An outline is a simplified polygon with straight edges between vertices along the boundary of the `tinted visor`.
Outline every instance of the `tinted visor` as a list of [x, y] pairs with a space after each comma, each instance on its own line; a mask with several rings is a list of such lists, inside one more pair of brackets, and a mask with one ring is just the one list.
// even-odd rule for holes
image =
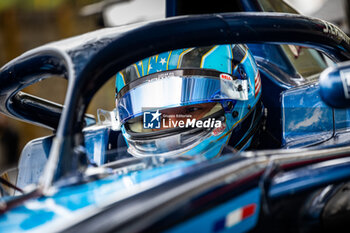
[[[191, 105], [215, 102], [222, 100], [248, 100], [248, 87], [247, 80], [242, 80], [227, 74], [213, 70], [203, 69], [185, 69], [183, 70], [176, 70], [157, 73], [140, 78], [126, 85], [117, 95], [117, 107], [120, 119], [122, 123], [134, 118], [141, 116], [146, 112], [158, 111]], [[173, 111], [179, 110], [181, 111], [184, 109], [177, 109]]]
[[[166, 109], [161, 110], [157, 112], [147, 111], [141, 116], [128, 120], [125, 124], [125, 128], [130, 135], [141, 136], [152, 135], [156, 135], [156, 132], [162, 133], [163, 136], [164, 133], [171, 132], [175, 129], [179, 129], [181, 132], [181, 128], [185, 129], [192, 128], [198, 128], [198, 125], [204, 128], [214, 128], [216, 120], [224, 120], [220, 118], [222, 118], [224, 114], [224, 109], [220, 103], [212, 102], [208, 103], [204, 103], [184, 106]], [[198, 121], [202, 121], [198, 123]], [[139, 134], [144, 133], [146, 134]]]
[[184, 152], [189, 150], [200, 143], [204, 140], [213, 135], [218, 135], [224, 131], [226, 127], [225, 122], [224, 109], [220, 103], [210, 102], [212, 103], [206, 103], [182, 106], [153, 112], [144, 112], [144, 115], [128, 120], [124, 125], [126, 131], [129, 148], [129, 152], [138, 157], [142, 157], [156, 155], [165, 156], [180, 155]]

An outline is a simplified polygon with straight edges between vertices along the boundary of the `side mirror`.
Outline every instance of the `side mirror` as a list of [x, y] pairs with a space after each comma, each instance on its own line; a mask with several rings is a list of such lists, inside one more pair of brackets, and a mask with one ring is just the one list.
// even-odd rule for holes
[[336, 66], [328, 68], [322, 72], [320, 78], [319, 82], [320, 90], [320, 95], [322, 99], [325, 103], [331, 107], [336, 108], [350, 108], [350, 62], [345, 62], [339, 64]]

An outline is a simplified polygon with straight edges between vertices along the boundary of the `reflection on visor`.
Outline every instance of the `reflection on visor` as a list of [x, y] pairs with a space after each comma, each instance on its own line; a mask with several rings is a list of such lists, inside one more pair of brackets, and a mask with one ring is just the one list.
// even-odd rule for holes
[[[198, 125], [197, 121], [202, 120], [202, 126], [208, 128], [212, 128], [218, 126], [216, 121], [222, 116], [223, 108], [220, 103], [210, 102], [212, 103], [206, 103], [183, 106], [174, 108], [165, 109], [159, 111], [159, 116], [154, 113], [149, 113], [148, 117], [147, 112], [141, 116], [128, 120], [125, 124], [128, 131], [130, 134], [130, 131], [135, 133], [156, 132], [177, 128], [194, 128]], [[148, 123], [153, 124], [149, 127]], [[157, 126], [158, 122], [160, 123], [158, 128]]]
[[117, 95], [117, 107], [121, 122], [124, 123], [129, 119], [139, 116], [144, 112], [146, 108], [150, 110], [160, 110], [168, 108], [193, 104], [211, 102], [221, 100], [248, 100], [248, 87], [247, 80], [241, 80], [226, 74], [213, 70], [197, 69], [190, 69], [186, 70], [177, 70], [162, 72], [138, 79], [125, 86]]
[[[147, 112], [142, 116], [131, 119], [124, 124], [126, 132], [126, 137], [129, 145], [128, 152], [137, 157], [158, 156], [178, 156], [194, 147], [212, 135], [217, 136], [224, 132], [226, 126], [225, 122], [224, 109], [221, 103], [206, 103], [183, 106], [154, 112], [147, 116]], [[150, 126], [152, 128], [146, 128]]]

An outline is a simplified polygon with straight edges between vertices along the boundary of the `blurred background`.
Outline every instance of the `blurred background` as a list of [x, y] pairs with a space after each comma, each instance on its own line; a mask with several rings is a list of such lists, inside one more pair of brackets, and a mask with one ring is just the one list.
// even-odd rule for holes
[[[98, 2], [95, 0], [0, 0], [0, 67], [6, 63], [24, 52], [44, 44], [61, 39], [77, 35], [103, 27], [99, 14], [83, 15], [79, 12], [83, 7]], [[20, 152], [24, 146], [29, 140], [46, 135], [53, 134], [50, 130], [13, 120], [0, 114], [0, 137], [1, 141], [0, 152], [13, 154], [14, 152], [17, 156], [11, 156], [12, 159], [18, 158]], [[66, 80], [59, 78], [51, 78], [27, 88], [24, 91], [40, 97], [46, 98], [59, 103], [63, 104], [67, 84]], [[111, 94], [114, 97], [112, 89]]]
[[[165, 0], [106, 0], [102, 1], [96, 0], [0, 0], [0, 67], [24, 52], [47, 43], [98, 29], [104, 27], [112, 27], [149, 20], [165, 18]], [[0, 114], [0, 154], [16, 154], [10, 158], [17, 160], [20, 152], [29, 140], [39, 137], [52, 134], [50, 130], [13, 120]], [[349, 34], [349, 0], [287, 0], [287, 2], [302, 14], [319, 18], [335, 23]], [[25, 92], [63, 104], [67, 82], [59, 78], [50, 78], [25, 89]], [[96, 115], [96, 108], [112, 110], [114, 103], [114, 80], [110, 80], [94, 99], [87, 112]]]

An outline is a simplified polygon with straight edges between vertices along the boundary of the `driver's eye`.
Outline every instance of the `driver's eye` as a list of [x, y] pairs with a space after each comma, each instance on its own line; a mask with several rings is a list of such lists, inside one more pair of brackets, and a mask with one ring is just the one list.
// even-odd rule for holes
[[198, 107], [188, 107], [190, 108], [186, 108], [184, 112], [187, 113], [191, 113], [202, 109]]

